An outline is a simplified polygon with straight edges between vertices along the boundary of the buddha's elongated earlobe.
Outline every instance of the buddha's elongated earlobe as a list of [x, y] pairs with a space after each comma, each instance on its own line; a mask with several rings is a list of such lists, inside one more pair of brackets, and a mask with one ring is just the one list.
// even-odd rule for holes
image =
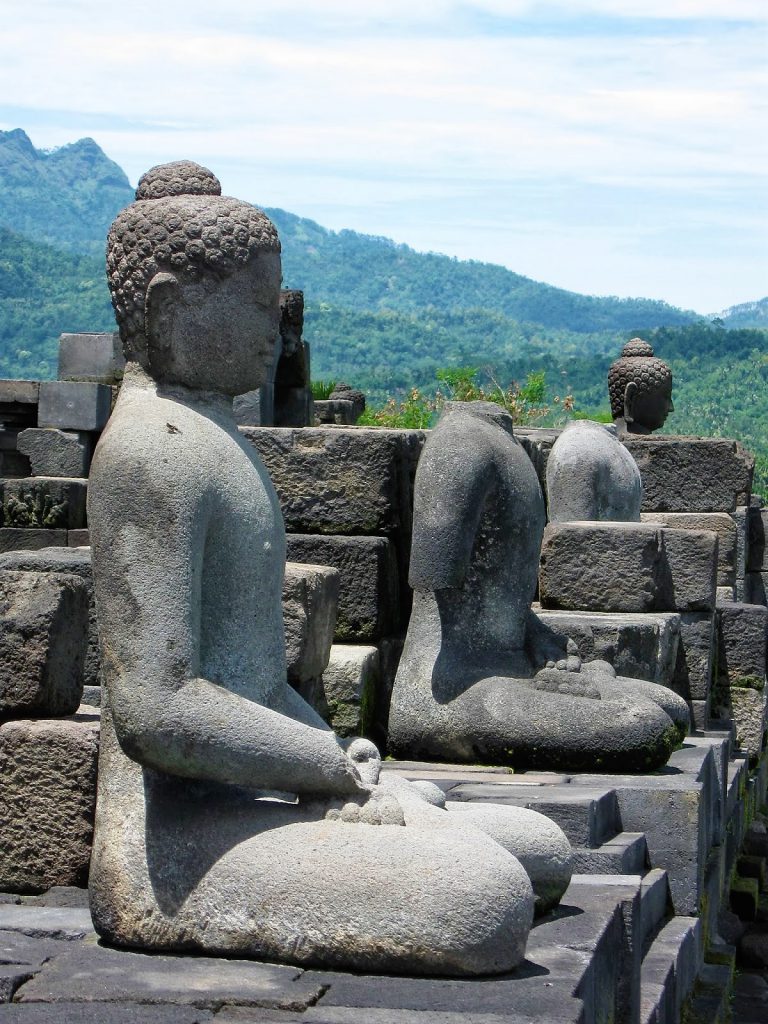
[[144, 314], [145, 324], [144, 329], [148, 345], [148, 367], [150, 371], [159, 370], [166, 365], [168, 357], [172, 349], [172, 336], [175, 306], [179, 299], [180, 288], [177, 278], [172, 274], [163, 272], [154, 275], [147, 288]]
[[634, 419], [633, 410], [635, 400], [637, 393], [637, 385], [633, 380], [626, 384], [624, 395], [624, 419], [627, 424], [632, 423]]

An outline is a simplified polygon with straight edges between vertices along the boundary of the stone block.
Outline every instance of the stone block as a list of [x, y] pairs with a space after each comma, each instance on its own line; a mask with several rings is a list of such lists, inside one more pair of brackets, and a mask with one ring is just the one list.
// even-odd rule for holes
[[39, 400], [39, 394], [40, 382], [23, 380], [0, 380], [0, 405], [13, 404], [36, 405]]
[[29, 459], [24, 455], [16, 451], [6, 450], [0, 452], [0, 477], [27, 477], [31, 475], [31, 467]]
[[379, 653], [376, 647], [355, 645], [336, 644], [331, 647], [329, 660], [322, 677], [324, 696], [328, 711], [328, 720], [334, 731], [343, 737], [370, 735], [374, 721], [380, 678], [380, 668]]
[[[78, 715], [64, 720], [18, 720], [0, 724], [0, 817], [3, 839], [0, 849], [0, 890], [20, 892], [41, 892], [55, 885], [86, 885], [90, 857], [94, 819], [99, 724], [96, 715]], [[39, 908], [50, 915], [53, 909]]]
[[731, 602], [735, 600], [735, 586], [718, 586], [716, 589], [716, 605], [719, 605], [725, 602]]
[[756, 507], [750, 507], [747, 516], [747, 542], [746, 565], [747, 571], [761, 571], [768, 570], [768, 556], [766, 552], [766, 533], [768, 529], [768, 509]]
[[680, 629], [680, 614], [675, 612], [641, 614], [543, 610], [536, 613], [543, 623], [561, 637], [574, 639], [582, 661], [604, 660], [609, 662], [619, 675], [656, 682], [667, 686], [671, 685], [676, 663]]
[[75, 576], [56, 573], [17, 572], [9, 570], [0, 572], [0, 716], [31, 714], [66, 715], [75, 712], [81, 700], [88, 631], [88, 592], [82, 581]]
[[[88, 596], [88, 644], [82, 683], [87, 686], [96, 686], [100, 683], [98, 641], [96, 615], [91, 569], [90, 549], [82, 550], [67, 547], [61, 539], [58, 546], [51, 546], [35, 551], [10, 551], [0, 554], [0, 571], [5, 570], [39, 573], [62, 573], [79, 577], [85, 586]], [[56, 534], [61, 531], [44, 531]]]
[[72, 547], [90, 546], [89, 529], [77, 529], [67, 531], [67, 546]]
[[709, 702], [711, 689], [715, 646], [715, 621], [714, 614], [710, 612], [696, 613], [681, 613], [680, 622], [680, 640], [678, 646], [676, 663], [672, 683], [672, 688], [690, 702]]
[[717, 540], [712, 532], [667, 529], [651, 523], [575, 522], [571, 523], [551, 523], [546, 527], [542, 545], [539, 582], [542, 608], [618, 612], [684, 611], [708, 610], [714, 607]]
[[398, 577], [395, 550], [392, 541], [384, 537], [357, 537], [290, 534], [286, 537], [288, 561], [328, 566], [338, 569], [340, 576], [338, 607], [335, 638], [338, 642], [373, 641], [396, 631], [399, 625], [398, 606]]
[[751, 604], [768, 605], [768, 572], [755, 572], [746, 572], [743, 589], [743, 601]]
[[[70, 1002], [14, 1004], [7, 1008], [7, 1015], [2, 1016], [3, 1024], [146, 1024], [207, 1024], [214, 1020], [214, 1014], [210, 1011], [191, 1006], [160, 1006], [128, 1001], [117, 1003], [92, 1003]], [[263, 1016], [252, 1018], [250, 1023], [241, 1016], [237, 1024], [275, 1024], [276, 1019]], [[235, 1024], [238, 1018], [228, 1020], [222, 1019], [220, 1024]], [[292, 1020], [281, 1014], [280, 1020]]]
[[288, 428], [293, 427], [306, 427], [314, 424], [313, 398], [309, 387], [279, 387], [276, 384], [274, 398], [274, 423], [276, 427]]
[[49, 547], [65, 545], [67, 541], [67, 529], [31, 528], [0, 528], [0, 553], [19, 551], [33, 551]]
[[730, 691], [730, 706], [736, 734], [736, 741], [739, 747], [748, 752], [750, 761], [755, 761], [762, 753], [765, 741], [766, 721], [766, 691], [742, 687], [732, 687]]
[[655, 512], [641, 514], [641, 520], [655, 522], [676, 530], [691, 530], [695, 531], [710, 530], [716, 533], [718, 538], [717, 587], [734, 586], [736, 577], [736, 566], [737, 528], [733, 517], [726, 513], [673, 513]]
[[2, 496], [5, 527], [69, 529], [83, 528], [86, 524], [86, 510], [87, 480], [82, 478], [65, 478], [40, 476], [26, 479], [0, 479], [0, 492]]
[[329, 567], [288, 562], [286, 566], [283, 587], [283, 612], [286, 642], [286, 651], [289, 681], [293, 684], [302, 683], [321, 676], [327, 664], [333, 640], [337, 614], [340, 577], [338, 571]]
[[122, 380], [125, 365], [125, 361], [118, 331], [107, 333], [63, 333], [59, 340], [58, 379], [62, 381], [85, 381], [112, 385]]
[[731, 439], [664, 436], [627, 436], [622, 439], [640, 467], [643, 484], [643, 512], [732, 512], [740, 505], [748, 505], [754, 468], [754, 457], [738, 442]]
[[748, 540], [750, 507], [741, 504], [731, 514], [737, 530], [736, 539], [736, 561], [735, 600], [740, 601], [747, 600], [745, 589], [745, 578], [748, 553]]
[[409, 533], [411, 520], [412, 476], [425, 436], [423, 431], [387, 430], [368, 428], [244, 428], [240, 431], [260, 454], [278, 493], [287, 530], [296, 533], [363, 535]]
[[44, 381], [40, 385], [38, 412], [38, 427], [55, 427], [67, 430], [90, 431], [101, 431], [109, 418], [112, 405], [112, 390], [110, 386], [98, 383], [65, 381]]
[[44, 1002], [109, 1003], [131, 1002], [149, 1004], [172, 1004], [205, 1006], [217, 1009], [227, 1003], [300, 1012], [317, 1001], [324, 990], [315, 982], [310, 982], [309, 974], [295, 967], [243, 960], [198, 956], [173, 956], [161, 954], [148, 954], [81, 943], [70, 943], [68, 949], [44, 965], [43, 969], [16, 996], [20, 1004]]
[[353, 425], [356, 421], [356, 412], [354, 402], [342, 399], [314, 401], [314, 414], [320, 424]]
[[532, 428], [515, 426], [514, 434], [523, 447], [534, 465], [543, 493], [546, 498], [546, 469], [550, 453], [555, 442], [562, 432], [562, 429], [550, 428]]
[[261, 388], [234, 397], [233, 406], [235, 421], [239, 426], [262, 426], [271, 425], [273, 421], [273, 385], [267, 383]]
[[56, 428], [27, 428], [18, 435], [18, 450], [29, 458], [32, 476], [83, 478], [88, 476], [92, 451], [92, 435], [84, 432], [63, 431]]
[[740, 686], [749, 685], [762, 689], [766, 673], [766, 653], [768, 642], [768, 608], [759, 604], [725, 603], [717, 608], [718, 677], [725, 685]]

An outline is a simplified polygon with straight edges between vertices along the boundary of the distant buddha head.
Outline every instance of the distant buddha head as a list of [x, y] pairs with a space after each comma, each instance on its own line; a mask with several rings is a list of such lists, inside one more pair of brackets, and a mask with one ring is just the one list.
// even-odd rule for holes
[[275, 227], [264, 212], [245, 202], [222, 196], [220, 182], [208, 169], [189, 161], [177, 161], [152, 168], [142, 176], [136, 191], [136, 201], [120, 212], [112, 225], [107, 242], [107, 276], [126, 359], [138, 363], [156, 382], [217, 391], [233, 395], [256, 389], [264, 381], [273, 356], [280, 318], [280, 243]]
[[631, 433], [648, 434], [661, 427], [674, 407], [672, 400], [672, 372], [667, 363], [655, 356], [652, 346], [641, 338], [633, 338], [623, 348], [620, 357], [611, 364], [608, 375], [608, 383], [612, 415], [619, 428]]

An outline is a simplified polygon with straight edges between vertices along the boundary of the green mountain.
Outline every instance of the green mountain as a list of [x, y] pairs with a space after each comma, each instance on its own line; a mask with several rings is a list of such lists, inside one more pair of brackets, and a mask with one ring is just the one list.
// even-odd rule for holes
[[[669, 430], [740, 437], [757, 452], [768, 491], [768, 298], [730, 308], [710, 322], [693, 313], [654, 300], [585, 296], [530, 280], [501, 266], [419, 252], [386, 239], [347, 231], [334, 232], [282, 210], [269, 209], [283, 242], [284, 284], [305, 290], [305, 335], [311, 343], [314, 377], [349, 380], [380, 401], [397, 389], [433, 388], [438, 367], [491, 367], [497, 381], [523, 380], [530, 371], [545, 370], [549, 395], [573, 393], [579, 410], [594, 414], [607, 412], [606, 371], [624, 341], [635, 333], [649, 338], [674, 369], [676, 411], [668, 422]], [[103, 246], [110, 221], [134, 196], [125, 173], [89, 138], [50, 152], [35, 149], [23, 130], [0, 133], [0, 377], [54, 377], [58, 335], [64, 331], [107, 330], [115, 327], [105, 283]]]

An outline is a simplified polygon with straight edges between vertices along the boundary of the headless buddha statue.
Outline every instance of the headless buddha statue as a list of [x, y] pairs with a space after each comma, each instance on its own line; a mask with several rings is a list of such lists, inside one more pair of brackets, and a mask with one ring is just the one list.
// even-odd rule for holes
[[233, 421], [232, 396], [261, 386], [273, 355], [279, 317], [280, 245], [274, 226], [260, 210], [222, 195], [212, 172], [187, 161], [155, 167], [138, 184], [137, 201], [118, 215], [108, 239], [108, 279], [127, 359], [122, 392], [95, 454], [88, 490], [93, 569], [105, 677], [95, 837], [90, 879], [91, 909], [96, 929], [108, 941], [123, 946], [256, 957], [330, 967], [461, 975], [507, 971], [522, 958], [534, 907], [555, 903], [571, 878], [571, 850], [563, 833], [544, 816], [502, 807], [488, 820], [451, 814], [435, 787], [379, 778], [379, 752], [364, 739], [345, 746], [287, 682], [281, 596], [286, 541], [280, 508], [266, 470]]
[[688, 725], [688, 707], [680, 696], [657, 684], [618, 677], [606, 662], [583, 663], [531, 612], [545, 518], [543, 497], [533, 465], [513, 434], [511, 417], [497, 405], [480, 403], [449, 403], [427, 442], [417, 468], [409, 581], [415, 592], [412, 615], [394, 687], [389, 723], [390, 749], [399, 756], [506, 764], [524, 768], [596, 771], [650, 771], [664, 764]]

